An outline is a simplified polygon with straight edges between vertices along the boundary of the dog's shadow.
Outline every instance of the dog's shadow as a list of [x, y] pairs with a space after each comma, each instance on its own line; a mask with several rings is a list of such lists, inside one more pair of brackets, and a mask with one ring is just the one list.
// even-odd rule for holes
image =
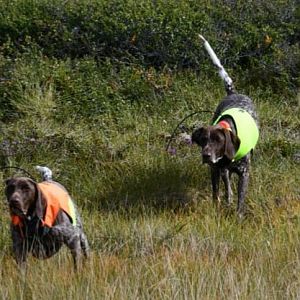
[[174, 161], [171, 161], [163, 166], [153, 165], [146, 168], [142, 165], [133, 166], [128, 173], [115, 179], [110, 185], [106, 193], [98, 198], [97, 205], [97, 209], [104, 211], [113, 211], [117, 210], [121, 212], [132, 211], [148, 211], [175, 210], [183, 208], [187, 208], [203, 197], [205, 197], [210, 194], [209, 177], [207, 173], [207, 169], [199, 164], [199, 168], [190, 168]]

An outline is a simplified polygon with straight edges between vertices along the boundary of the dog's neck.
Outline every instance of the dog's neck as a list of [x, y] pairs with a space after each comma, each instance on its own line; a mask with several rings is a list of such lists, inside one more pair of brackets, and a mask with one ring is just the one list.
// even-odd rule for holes
[[221, 127], [226, 129], [232, 131], [232, 130], [229, 123], [227, 121], [223, 120], [219, 122], [218, 125], [221, 126]]
[[233, 121], [230, 117], [225, 117], [221, 119], [218, 123], [219, 127], [220, 125], [221, 127], [226, 129], [232, 131], [232, 133], [236, 135], [236, 129], [235, 125]]
[[30, 220], [32, 218], [36, 215], [36, 203], [33, 203], [29, 208], [27, 213], [26, 218]]

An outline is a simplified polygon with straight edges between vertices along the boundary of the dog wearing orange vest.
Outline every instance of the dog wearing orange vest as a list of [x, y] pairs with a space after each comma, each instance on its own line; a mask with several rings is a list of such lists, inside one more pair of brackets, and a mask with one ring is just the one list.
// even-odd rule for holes
[[59, 251], [62, 245], [64, 244], [71, 250], [76, 270], [81, 256], [88, 257], [89, 249], [88, 241], [84, 232], [81, 220], [77, 210], [69, 194], [63, 186], [51, 179], [38, 183], [31, 179], [26, 177], [15, 177], [7, 180], [5, 191], [9, 206], [11, 217], [11, 228], [13, 247], [13, 251], [16, 262], [21, 266], [25, 265], [28, 253], [32, 253], [34, 257], [41, 259], [49, 258]]

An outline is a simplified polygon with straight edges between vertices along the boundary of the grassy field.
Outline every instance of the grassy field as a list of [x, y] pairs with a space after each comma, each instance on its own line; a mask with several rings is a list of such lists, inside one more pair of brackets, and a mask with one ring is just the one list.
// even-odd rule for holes
[[[0, 0], [0, 58], [0, 175], [2, 200], [0, 204], [0, 299], [254, 299], [300, 299], [300, 176], [299, 9], [296, 0], [224, 1], [154, 1], [86, 0], [82, 1], [46, 0]], [[202, 165], [198, 148], [181, 143], [178, 134], [170, 145], [175, 156], [165, 152], [168, 139], [179, 122], [194, 111], [213, 111], [226, 92], [196, 33], [205, 35], [219, 56], [239, 91], [250, 96], [255, 102], [260, 118], [260, 139], [253, 155], [245, 218], [239, 221], [236, 214], [237, 183], [232, 184], [235, 197], [232, 207], [214, 207], [211, 198], [209, 168]], [[78, 205], [91, 248], [91, 257], [78, 273], [74, 272], [70, 253], [65, 248], [52, 258], [41, 262], [30, 256], [26, 271], [20, 272], [11, 255], [10, 218], [4, 194], [4, 179], [24, 174], [2, 166], [22, 167], [39, 180], [35, 165], [45, 165], [53, 169], [54, 179], [65, 185]], [[184, 123], [188, 130], [210, 122], [212, 113], [199, 113], [187, 119]]]
[[[216, 209], [212, 204], [208, 167], [201, 165], [198, 148], [181, 145], [175, 140], [171, 146], [177, 148], [177, 155], [171, 156], [165, 152], [166, 138], [184, 116], [193, 111], [204, 109], [213, 109], [224, 93], [221, 83], [214, 84], [191, 73], [168, 75], [172, 84], [163, 93], [164, 97], [153, 97], [153, 101], [145, 105], [122, 103], [115, 109], [104, 112], [99, 119], [78, 118], [72, 113], [66, 115], [54, 109], [60, 105], [60, 95], [53, 84], [41, 87], [32, 83], [25, 88], [23, 99], [16, 99], [19, 114], [13, 122], [2, 123], [3, 138], [8, 144], [5, 159], [12, 165], [22, 166], [37, 177], [33, 166], [46, 164], [53, 169], [56, 178], [68, 188], [79, 206], [91, 248], [91, 258], [77, 275], [73, 271], [70, 255], [66, 249], [47, 261], [30, 260], [25, 275], [18, 270], [10, 254], [9, 217], [6, 203], [1, 201], [0, 266], [0, 294], [3, 299], [242, 299], [298, 299], [300, 295], [300, 282], [299, 235], [300, 231], [299, 174], [299, 105], [296, 99], [275, 96], [269, 91], [254, 90], [244, 91], [255, 100], [261, 120], [261, 137], [252, 162], [251, 178], [247, 199], [247, 212], [244, 220], [240, 223], [235, 214], [235, 203], [231, 209], [223, 207]], [[202, 113], [185, 121], [188, 127], [201, 123], [208, 123], [211, 115]], [[166, 80], [166, 74], [153, 74], [156, 83]], [[2, 171], [3, 180], [14, 173]], [[148, 75], [143, 83], [153, 84], [152, 79]]]

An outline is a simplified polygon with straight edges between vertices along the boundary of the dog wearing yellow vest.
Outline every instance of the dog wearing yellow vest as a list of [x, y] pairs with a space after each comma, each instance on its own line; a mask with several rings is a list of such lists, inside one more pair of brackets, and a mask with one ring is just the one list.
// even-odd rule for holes
[[13, 246], [13, 252], [17, 263], [21, 266], [25, 264], [28, 253], [32, 253], [34, 257], [42, 259], [50, 257], [57, 253], [63, 244], [69, 248], [73, 257], [75, 269], [77, 268], [82, 252], [84, 257], [88, 257], [89, 247], [87, 239], [84, 233], [82, 223], [76, 207], [69, 194], [63, 186], [56, 182], [48, 178], [44, 182], [38, 183], [31, 179], [26, 177], [15, 177], [7, 180], [5, 191], [11, 215], [11, 227]]
[[223, 181], [225, 186], [225, 195], [228, 205], [232, 200], [232, 192], [230, 184], [230, 179], [232, 172], [237, 173], [239, 177], [238, 186], [238, 203], [237, 208], [238, 216], [242, 217], [244, 213], [244, 200], [249, 179], [249, 171], [251, 154], [257, 143], [259, 135], [258, 118], [252, 101], [249, 97], [237, 93], [234, 88], [232, 81], [225, 70], [208, 42], [200, 35], [206, 49], [213, 62], [219, 71], [219, 74], [224, 81], [227, 94], [221, 101], [216, 109], [210, 126], [202, 127], [195, 130], [192, 135], [192, 141], [200, 146], [202, 150], [202, 159], [203, 163], [209, 164], [211, 168], [211, 175], [213, 198], [216, 203], [220, 202], [219, 189], [220, 177]]

